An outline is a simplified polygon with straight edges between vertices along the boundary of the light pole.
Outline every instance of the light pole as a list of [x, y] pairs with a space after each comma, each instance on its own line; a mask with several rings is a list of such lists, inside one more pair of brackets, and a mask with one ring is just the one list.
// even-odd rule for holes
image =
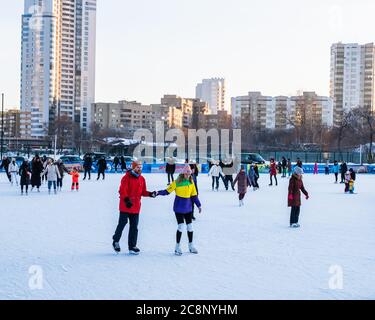
[[4, 132], [4, 95], [2, 92], [2, 107], [1, 124], [1, 139], [0, 160], [4, 159], [3, 158], [3, 148]]

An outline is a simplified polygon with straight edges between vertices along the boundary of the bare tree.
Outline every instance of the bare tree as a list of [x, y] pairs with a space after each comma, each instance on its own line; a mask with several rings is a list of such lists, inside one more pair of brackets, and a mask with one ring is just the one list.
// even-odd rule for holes
[[366, 145], [369, 143], [369, 148], [367, 148], [368, 156], [368, 163], [374, 163], [373, 149], [375, 129], [375, 115], [373, 111], [363, 107], [360, 107], [353, 110], [353, 115], [357, 121], [356, 124], [356, 128], [361, 134], [364, 138]]
[[57, 138], [58, 144], [57, 146], [60, 153], [61, 152], [68, 146], [72, 146], [73, 124], [73, 122], [71, 118], [66, 115], [62, 115], [56, 120], [54, 124], [55, 134], [57, 134]]

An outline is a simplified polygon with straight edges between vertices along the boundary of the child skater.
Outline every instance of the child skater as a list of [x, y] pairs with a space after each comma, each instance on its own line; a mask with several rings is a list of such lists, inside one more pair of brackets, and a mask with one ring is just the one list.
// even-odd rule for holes
[[79, 179], [80, 175], [76, 167], [75, 167], [72, 169], [74, 170], [69, 173], [72, 177], [72, 185], [71, 189], [73, 192], [75, 188], [78, 192], [79, 190]]
[[239, 204], [239, 205], [241, 208], [244, 204], [243, 200], [247, 192], [248, 187], [251, 186], [251, 182], [249, 176], [246, 174], [244, 166], [241, 166], [241, 170], [240, 171], [237, 175], [234, 181], [234, 185], [238, 184]]
[[189, 252], [195, 254], [199, 254], [193, 243], [193, 236], [192, 213], [192, 208], [193, 202], [198, 208], [200, 214], [202, 211], [201, 204], [198, 198], [196, 188], [192, 176], [192, 169], [187, 165], [177, 179], [171, 183], [171, 185], [165, 190], [157, 192], [157, 195], [166, 196], [175, 191], [176, 195], [174, 203], [174, 210], [178, 226], [176, 234], [176, 242], [175, 253], [178, 257], [182, 255], [182, 251], [180, 245], [183, 229], [184, 231], [184, 223], [186, 223], [189, 243]]

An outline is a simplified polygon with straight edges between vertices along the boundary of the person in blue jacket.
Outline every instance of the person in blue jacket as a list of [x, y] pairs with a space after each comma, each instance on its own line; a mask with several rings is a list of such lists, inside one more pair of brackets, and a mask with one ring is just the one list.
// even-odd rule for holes
[[335, 176], [335, 182], [337, 185], [338, 181], [338, 177], [339, 171], [340, 171], [338, 162], [335, 159], [333, 167], [333, 172]]

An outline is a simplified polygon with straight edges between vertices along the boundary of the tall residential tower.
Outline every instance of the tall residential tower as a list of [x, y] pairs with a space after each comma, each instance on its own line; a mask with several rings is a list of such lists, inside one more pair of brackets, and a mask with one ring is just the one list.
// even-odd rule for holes
[[95, 99], [95, 58], [96, 36], [96, 0], [25, 0], [24, 11], [22, 18], [22, 45], [21, 80], [21, 111], [31, 112], [31, 136], [38, 138], [54, 133], [54, 124], [60, 117], [65, 116], [78, 125], [85, 131], [90, 130], [91, 116], [91, 105]]
[[225, 98], [226, 92], [225, 83], [225, 79], [221, 78], [212, 78], [210, 79], [205, 79], [200, 83], [196, 86], [196, 98], [208, 103], [209, 109], [211, 114], [216, 114], [220, 111], [226, 110], [225, 105]]
[[333, 100], [334, 106], [333, 115], [334, 113], [334, 126], [340, 126], [344, 113], [358, 107], [364, 108], [370, 111], [374, 111], [375, 89], [374, 85], [375, 71], [375, 47], [373, 43], [363, 45], [355, 44], [346, 44], [338, 43], [331, 46], [331, 64], [330, 87], [330, 95]]

